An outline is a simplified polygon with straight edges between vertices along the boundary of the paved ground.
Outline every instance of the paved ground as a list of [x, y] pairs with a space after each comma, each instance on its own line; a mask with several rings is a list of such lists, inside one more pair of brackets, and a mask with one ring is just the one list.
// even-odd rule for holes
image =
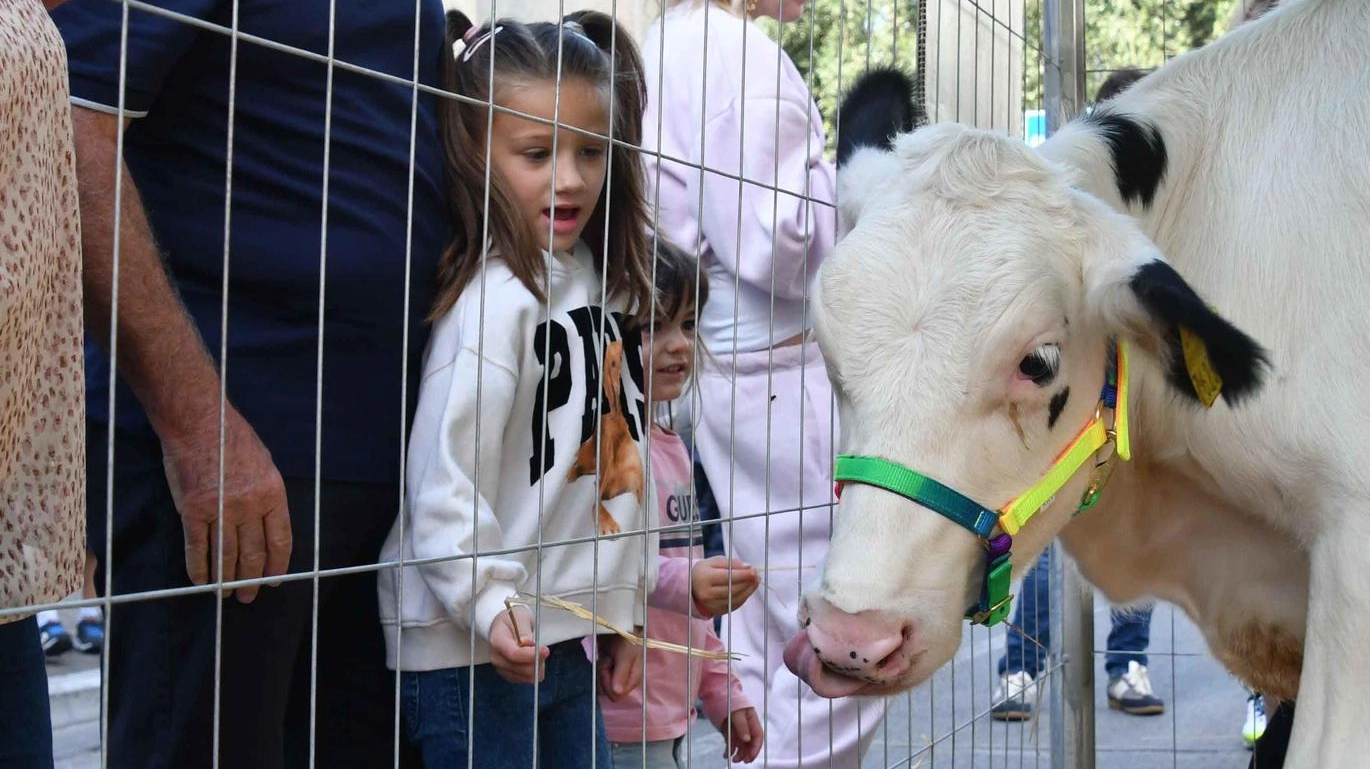
[[[1131, 717], [1106, 708], [1101, 659], [1097, 669], [1097, 768], [1102, 769], [1245, 769], [1249, 756], [1239, 736], [1245, 701], [1243, 689], [1206, 654], [1196, 629], [1179, 613], [1164, 605], [1157, 608], [1153, 618], [1150, 671], [1157, 693], [1169, 703], [1165, 716]], [[889, 767], [971, 769], [1038, 769], [1051, 767], [1049, 718], [1014, 726], [992, 722], [982, 715], [988, 710], [994, 682], [992, 667], [1002, 648], [1003, 632], [978, 630], [967, 636], [955, 662], [917, 692], [897, 699], [862, 769]], [[54, 722], [54, 741], [57, 769], [93, 769], [99, 766], [99, 658], [72, 652], [49, 662]], [[702, 769], [721, 768], [722, 741], [709, 725], [697, 725], [692, 738], [693, 766]], [[1108, 610], [1101, 602], [1096, 607], [1096, 633], [1101, 645], [1108, 629]]]

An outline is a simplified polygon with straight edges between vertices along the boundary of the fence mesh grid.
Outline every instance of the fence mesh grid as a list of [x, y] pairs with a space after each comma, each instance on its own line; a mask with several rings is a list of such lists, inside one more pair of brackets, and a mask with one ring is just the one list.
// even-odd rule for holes
[[[1160, 3], [1161, 14], [1151, 22], [1159, 27], [1159, 59], [1123, 61], [1116, 50], [1090, 51], [1091, 37], [1087, 31], [1084, 62], [1053, 62], [1044, 47], [1043, 21], [1053, 0], [809, 0], [800, 19], [765, 26], [783, 45], [776, 54], [794, 58], [826, 121], [829, 145], [835, 140], [835, 101], [857, 74], [874, 65], [893, 62], [914, 73], [919, 103], [926, 104], [929, 122], [954, 121], [1004, 131], [1036, 143], [1045, 138], [1048, 123], [1044, 81], [1061, 77], [1061, 68], [1084, 69], [1091, 94], [1111, 72], [1128, 66], [1155, 67], [1187, 46], [1204, 42], [1191, 32], [1176, 36], [1173, 28], [1194, 6], [1175, 0]], [[1001, 680], [997, 662], [1003, 651], [1007, 629], [968, 627], [956, 657], [919, 689], [890, 699], [859, 723], [872, 737], [862, 767], [1055, 766], [1061, 757], [1053, 755], [1047, 697], [1059, 696], [1057, 683], [1065, 659], [1080, 650], [1055, 648], [1038, 681], [1037, 718], [1017, 724], [992, 721], [993, 695]], [[421, 99], [458, 99], [432, 83], [420, 82], [420, 22], [426, 1], [415, 0], [412, 37], [393, 43], [413, 51], [412, 75], [402, 76], [337, 56], [334, 47], [341, 0], [314, 4], [327, 15], [316, 31], [324, 43], [321, 52], [253, 33], [245, 17], [253, 11], [237, 0], [222, 5], [226, 12], [199, 17], [143, 0], [84, 0], [120, 4], [125, 18], [141, 14], [196, 28], [199, 34], [225, 37], [229, 40], [225, 177], [223, 222], [222, 333], [205, 341], [221, 363], [220, 399], [226, 398], [233, 367], [227, 323], [232, 307], [235, 127], [239, 53], [246, 45], [312, 61], [327, 69], [320, 204], [316, 335], [314, 424], [324, 423], [325, 341], [327, 337], [330, 216], [340, 216], [330, 206], [330, 156], [335, 76], [343, 73], [385, 82], [410, 93], [408, 145], [399, 149], [409, 160], [406, 243], [412, 243], [414, 180]], [[1198, 745], [1183, 732], [1185, 670], [1207, 658], [1205, 652], [1172, 608], [1158, 608], [1151, 626], [1169, 641], [1153, 645], [1150, 654], [1168, 669], [1152, 678], [1166, 681], [1171, 701], [1168, 744], [1146, 743], [1147, 762], [1110, 764], [1120, 766], [1190, 766], [1189, 757], [1212, 757], [1213, 749]], [[309, 581], [314, 595], [309, 619], [309, 765], [314, 765], [320, 625], [320, 583], [347, 575], [376, 573], [399, 568], [395, 563], [368, 563], [325, 569], [315, 548], [310, 566], [282, 577], [234, 582], [229, 588]], [[832, 476], [810, 477], [800, 468], [799, 506], [772, 505], [770, 482], [763, 491], [764, 509], [732, 516], [719, 525], [733, 538], [736, 524], [791, 515], [824, 518], [832, 513], [827, 498]], [[785, 197], [804, 200], [815, 207], [832, 206], [829, 200], [729, 169], [706, 167], [692, 157], [662, 157], [676, 168], [730, 180], [740, 192], [746, 186], [773, 193], [773, 216]], [[116, 632], [117, 606], [221, 592], [223, 583], [124, 593], [64, 602], [61, 609], [102, 606], [109, 632]], [[804, 581], [816, 558], [809, 552], [773, 554], [767, 545], [761, 567], [762, 586], [754, 600], [765, 600], [775, 584]], [[465, 9], [477, 20], [512, 15], [530, 19], [556, 19], [582, 6], [553, 0], [508, 0]], [[689, 733], [681, 749], [690, 766], [722, 766], [720, 735], [701, 719]], [[116, 465], [120, 460], [112, 433], [105, 448], [107, 496], [89, 501], [90, 516], [102, 516], [104, 531], [115, 531]], [[620, 1], [600, 5], [621, 20], [634, 42], [641, 45], [642, 33], [657, 11]], [[101, 745], [108, 745], [110, 722], [102, 717], [94, 749], [63, 758], [69, 766], [108, 765]], [[536, 532], [535, 551], [589, 545], [598, 571], [599, 543], [613, 536], [545, 541], [541, 521]], [[708, 525], [694, 517], [672, 527], [653, 522], [646, 528], [655, 538], [684, 534], [691, 542], [701, 537]], [[698, 397], [667, 415], [681, 429], [699, 426]], [[703, 116], [661, 114], [661, 125], [644, 125], [644, 132], [660, 132], [665, 124], [693, 120], [703, 133]], [[321, 483], [313, 484], [312, 540], [321, 537]], [[98, 556], [106, 586], [114, 581], [113, 541]], [[768, 437], [774, 424], [797, 419], [804, 437], [801, 414], [767, 414], [760, 427]], [[327, 446], [321, 427], [310, 438], [316, 468], [322, 467]], [[413, 403], [406, 398], [395, 404], [395, 415], [407, 438]], [[121, 211], [129, 197], [127, 176], [115, 176], [114, 208]], [[394, 721], [394, 764], [401, 765], [403, 725], [398, 708]], [[735, 431], [742, 422], [755, 425], [757, 420], [734, 401], [729, 421]], [[794, 458], [773, 455], [765, 449], [763, 478]], [[401, 560], [404, 566], [465, 559], [475, 577], [476, 559], [459, 557]], [[738, 354], [733, 350], [713, 350], [696, 357], [699, 365]], [[715, 495], [726, 498], [737, 493], [726, 479], [711, 479]], [[408, 325], [404, 322], [402, 376], [410, 376]], [[595, 350], [602, 350], [613, 335], [602, 325], [595, 327]], [[213, 764], [218, 766], [220, 712], [216, 696]], [[409, 297], [413, 254], [406, 250], [403, 295]], [[114, 111], [118, 119], [143, 119], [125, 106], [122, 93]], [[483, 557], [515, 553], [520, 549], [476, 546]], [[114, 253], [119, 254], [124, 218], [113, 218]], [[826, 443], [835, 444], [836, 414], [829, 406]], [[805, 731], [801, 740], [830, 743], [832, 734]], [[216, 646], [213, 689], [220, 691], [221, 652]], [[709, 64], [705, 62], [662, 60], [661, 69]], [[762, 714], [773, 705], [770, 692], [754, 699]], [[1111, 2], [1085, 8], [1097, 18], [1113, 9]], [[403, 697], [399, 675], [392, 679], [391, 695], [398, 703]], [[115, 374], [110, 374], [108, 411], [115, 411]], [[1059, 611], [1050, 620], [1056, 638], [1063, 636]], [[535, 601], [531, 607], [538, 622], [550, 609]], [[1125, 743], [1107, 743], [1103, 749], [1124, 752], [1134, 749]], [[232, 599], [220, 597], [215, 623], [222, 628], [224, 602]], [[118, 356], [118, 335], [106, 340], [111, 356]], [[118, 133], [117, 157], [124, 157], [125, 133]], [[109, 713], [108, 687], [102, 693], [100, 712]], [[127, 38], [121, 44], [120, 71], [126, 66]], [[104, 656], [101, 675], [108, 681], [110, 656]], [[458, 191], [488, 199], [487, 189]], [[745, 94], [753, 74], [744, 71], [741, 84]], [[0, 615], [19, 614], [18, 607], [0, 607]], [[1102, 640], [1091, 652], [1096, 658], [1105, 654]], [[406, 503], [403, 491], [393, 500], [397, 509]], [[778, 328], [774, 314], [769, 320], [772, 340]], [[120, 297], [112, 296], [112, 313], [117, 317]], [[1095, 612], [1105, 628], [1107, 612], [1102, 608]], [[772, 146], [780, 142], [779, 125], [770, 139]], [[696, 280], [707, 283], [710, 276], [701, 270]], [[115, 285], [119, 285], [119, 260], [115, 259]], [[610, 295], [606, 284], [601, 285], [601, 301]], [[406, 301], [403, 310], [406, 319], [414, 310]], [[600, 608], [593, 600], [586, 608], [597, 614]], [[641, 551], [644, 563], [652, 554], [645, 546]], [[75, 100], [78, 108], [112, 105], [92, 105]], [[1232, 698], [1244, 696], [1234, 683]], [[501, 111], [491, 109], [489, 126]], [[784, 643], [767, 635], [765, 644]], [[544, 402], [541, 417], [547, 419], [549, 407]], [[543, 384], [549, 384], [552, 372], [549, 366]], [[626, 532], [625, 541], [644, 532]], [[702, 243], [684, 244], [700, 252]], [[660, 77], [662, 72], [647, 72], [646, 78]], [[616, 171], [608, 169], [611, 186]], [[520, 114], [536, 122], [542, 117]], [[472, 712], [468, 728], [476, 728]], [[471, 383], [480, 399], [480, 385]], [[471, 765], [483, 765], [475, 755]]]

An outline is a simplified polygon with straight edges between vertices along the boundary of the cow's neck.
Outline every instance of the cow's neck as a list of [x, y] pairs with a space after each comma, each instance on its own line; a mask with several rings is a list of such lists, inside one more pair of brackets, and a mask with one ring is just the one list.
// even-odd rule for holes
[[1296, 692], [1304, 632], [1309, 563], [1305, 551], [1288, 535], [1231, 507], [1200, 483], [1143, 454], [1118, 469], [1097, 507], [1074, 520], [1061, 533], [1061, 540], [1085, 577], [1115, 603], [1131, 603], [1154, 597], [1177, 605], [1199, 626], [1215, 655], [1236, 674], [1272, 695], [1290, 697]]

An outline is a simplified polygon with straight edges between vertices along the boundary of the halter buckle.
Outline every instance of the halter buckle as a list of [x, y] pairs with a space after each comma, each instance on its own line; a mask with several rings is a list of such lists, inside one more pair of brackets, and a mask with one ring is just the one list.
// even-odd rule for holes
[[1113, 429], [1109, 429], [1105, 432], [1107, 441], [1098, 451], [1108, 451], [1108, 456], [1096, 463], [1088, 485], [1081, 497], [1079, 505], [1074, 515], [1078, 515], [1090, 509], [1096, 504], [1113, 473], [1117, 463], [1118, 453], [1116, 449], [1116, 434]]
[[992, 626], [1006, 619], [1009, 612], [1014, 595], [1008, 593], [997, 603], [983, 611], [978, 611], [967, 618], [974, 624]]

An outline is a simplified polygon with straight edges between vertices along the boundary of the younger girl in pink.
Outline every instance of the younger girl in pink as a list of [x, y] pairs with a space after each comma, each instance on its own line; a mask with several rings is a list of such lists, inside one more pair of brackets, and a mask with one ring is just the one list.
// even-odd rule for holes
[[[762, 725], [728, 662], [703, 659], [668, 651], [648, 649], [641, 685], [617, 700], [601, 693], [601, 710], [616, 769], [677, 769], [684, 766], [682, 741], [695, 715], [694, 703], [701, 698], [705, 715], [724, 735], [729, 760], [751, 763], [761, 751]], [[661, 523], [659, 577], [647, 611], [647, 632], [649, 637], [718, 652], [725, 648], [714, 631], [710, 618], [741, 606], [759, 585], [758, 573], [740, 562], [721, 557], [703, 558], [703, 535], [694, 501], [691, 457], [678, 434], [654, 422], [650, 429], [649, 452]], [[659, 246], [655, 270], [656, 304], [654, 321], [642, 330], [649, 401], [658, 407], [680, 398], [695, 365], [695, 321], [708, 296], [708, 282], [698, 278], [695, 259], [663, 241]]]

